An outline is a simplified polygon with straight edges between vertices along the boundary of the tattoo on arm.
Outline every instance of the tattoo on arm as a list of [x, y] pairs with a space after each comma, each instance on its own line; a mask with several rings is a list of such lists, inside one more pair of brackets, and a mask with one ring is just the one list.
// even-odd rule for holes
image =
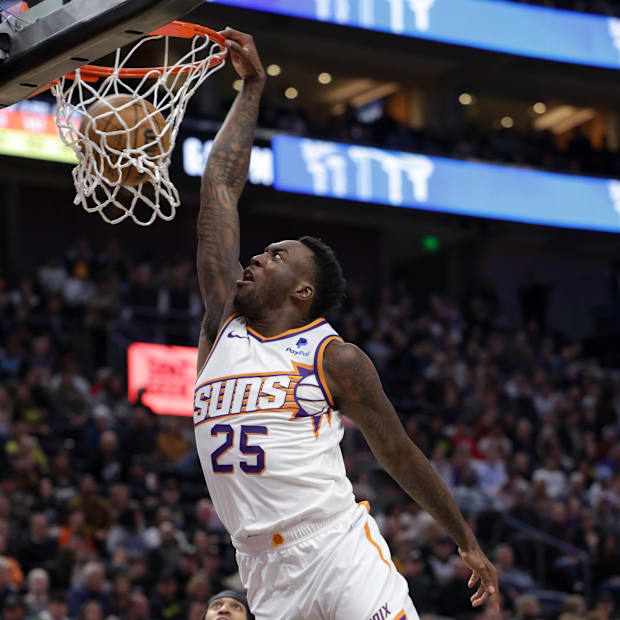
[[201, 205], [197, 223], [198, 248], [197, 255], [197, 264], [199, 283], [207, 314], [206, 328], [210, 337], [214, 337], [227, 305], [231, 303], [234, 292], [234, 280], [239, 277], [239, 223], [237, 204], [247, 178], [251, 151], [262, 89], [262, 83], [245, 83], [215, 139], [203, 176], [201, 192]]
[[364, 435], [373, 453], [383, 467], [407, 493], [439, 522], [460, 547], [468, 550], [475, 543], [475, 539], [448, 490], [425, 456], [406, 434], [397, 414], [384, 392], [377, 372], [367, 355], [353, 345], [334, 342], [327, 346], [324, 358], [323, 367], [338, 408], [344, 414], [356, 423]]

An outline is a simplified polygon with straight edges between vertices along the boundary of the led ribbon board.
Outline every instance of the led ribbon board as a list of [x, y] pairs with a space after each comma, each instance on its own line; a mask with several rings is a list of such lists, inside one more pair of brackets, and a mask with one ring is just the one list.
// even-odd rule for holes
[[528, 6], [500, 0], [208, 0], [216, 3], [379, 31], [530, 57], [616, 69], [620, 68], [620, 19], [534, 6]]
[[77, 164], [77, 158], [71, 148], [63, 144], [59, 136], [54, 120], [54, 106], [44, 101], [27, 100], [0, 110], [0, 155], [14, 156]]
[[193, 416], [193, 399], [198, 351], [197, 348], [136, 342], [130, 345], [127, 351], [128, 373], [128, 398], [130, 402], [137, 402], [140, 390], [145, 390], [140, 401], [157, 414], [188, 416]]
[[580, 229], [620, 232], [620, 181], [552, 173], [514, 167], [472, 162], [280, 135], [275, 135], [272, 141], [275, 169], [274, 187], [279, 190], [335, 198], [480, 217]]

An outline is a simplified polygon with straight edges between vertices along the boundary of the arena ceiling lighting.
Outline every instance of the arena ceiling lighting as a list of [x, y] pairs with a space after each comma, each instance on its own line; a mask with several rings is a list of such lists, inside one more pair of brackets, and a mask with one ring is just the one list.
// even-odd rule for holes
[[620, 69], [620, 19], [543, 7], [519, 4], [505, 0], [344, 0], [325, 1], [305, 0], [288, 1], [280, 0], [207, 0], [221, 4], [276, 13], [337, 24], [524, 56], [577, 64]]
[[561, 134], [590, 120], [596, 116], [595, 110], [591, 108], [579, 108], [568, 105], [560, 105], [549, 109], [533, 121], [534, 128], [539, 131], [550, 130], [556, 135]]

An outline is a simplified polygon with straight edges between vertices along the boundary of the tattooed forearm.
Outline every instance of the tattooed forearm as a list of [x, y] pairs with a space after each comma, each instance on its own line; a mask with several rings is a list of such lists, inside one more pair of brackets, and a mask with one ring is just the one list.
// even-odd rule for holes
[[251, 151], [258, 114], [260, 99], [265, 81], [257, 79], [252, 81], [244, 82], [242, 88], [217, 135], [214, 141], [203, 177], [203, 190], [207, 192], [215, 191], [218, 186], [224, 186], [228, 188], [233, 199], [238, 199], [244, 186], [248, 172]]
[[471, 549], [476, 543], [475, 538], [456, 505], [449, 491], [424, 455], [407, 436], [396, 412], [383, 391], [377, 372], [368, 357], [354, 345], [334, 342], [328, 346], [324, 359], [324, 369], [327, 380], [341, 413], [349, 417], [358, 425], [378, 461], [409, 495], [436, 519], [462, 549]]
[[197, 258], [198, 276], [201, 292], [206, 305], [208, 317], [205, 326], [209, 334], [216, 333], [225, 302], [230, 300], [235, 278], [239, 277], [239, 224], [237, 203], [244, 186], [248, 172], [251, 150], [264, 80], [256, 79], [245, 82], [216, 137], [203, 175], [201, 193], [201, 205], [197, 223], [198, 249]]

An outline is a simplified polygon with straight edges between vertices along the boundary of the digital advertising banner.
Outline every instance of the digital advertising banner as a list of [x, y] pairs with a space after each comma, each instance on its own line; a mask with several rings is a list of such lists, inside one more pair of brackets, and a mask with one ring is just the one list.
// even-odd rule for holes
[[366, 29], [518, 55], [570, 63], [620, 69], [620, 19], [498, 0], [206, 0], [215, 3]]
[[361, 146], [279, 135], [272, 139], [274, 166], [274, 187], [279, 190], [320, 196], [488, 218], [581, 229], [620, 232], [620, 181], [546, 172], [515, 167], [457, 160]]
[[194, 394], [198, 350], [194, 347], [172, 346], [158, 344], [135, 342], [130, 345], [127, 350], [128, 386], [128, 400], [134, 404], [141, 396], [141, 402], [158, 415], [193, 416], [192, 406]]

